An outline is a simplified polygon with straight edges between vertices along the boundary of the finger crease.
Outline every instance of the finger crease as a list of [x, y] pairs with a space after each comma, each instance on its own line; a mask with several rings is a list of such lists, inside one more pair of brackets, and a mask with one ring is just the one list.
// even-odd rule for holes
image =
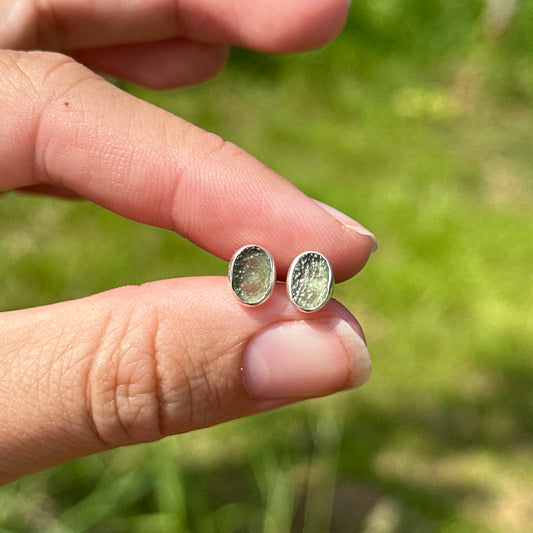
[[153, 336], [152, 334], [153, 341], [152, 346], [153, 372], [155, 383], [155, 390], [157, 406], [157, 410], [159, 438], [163, 436], [164, 419], [163, 390], [161, 371], [159, 362], [158, 335], [160, 324], [158, 308], [154, 309]]
[[[94, 413], [92, 397], [92, 382], [99, 351], [99, 347], [97, 344], [92, 352], [87, 355], [91, 358], [91, 361], [86, 379], [85, 393], [86, 411], [88, 415], [89, 425], [97, 439], [101, 443], [103, 447], [107, 448], [112, 447], [112, 444], [105, 439], [101, 433], [96, 422]], [[112, 321], [112, 313], [110, 310], [104, 318], [102, 326], [97, 338], [102, 339], [107, 338]]]

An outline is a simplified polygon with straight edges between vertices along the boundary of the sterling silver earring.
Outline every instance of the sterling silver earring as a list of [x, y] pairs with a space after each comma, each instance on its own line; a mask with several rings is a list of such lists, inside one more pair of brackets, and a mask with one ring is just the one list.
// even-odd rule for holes
[[318, 252], [312, 251], [308, 251], [297, 256], [290, 266], [287, 277], [287, 291], [289, 298], [297, 308], [305, 312], [312, 312], [317, 311], [326, 305], [332, 294], [334, 285], [334, 277], [331, 265], [325, 256]]
[[266, 301], [271, 294], [276, 278], [275, 266], [271, 255], [264, 249], [257, 245], [248, 245], [238, 250], [231, 259], [228, 269], [228, 276], [231, 288], [240, 302], [248, 306], [256, 306]]

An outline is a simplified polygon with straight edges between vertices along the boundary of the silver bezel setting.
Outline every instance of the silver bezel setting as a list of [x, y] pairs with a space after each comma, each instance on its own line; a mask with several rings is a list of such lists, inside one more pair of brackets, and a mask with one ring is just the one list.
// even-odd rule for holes
[[[303, 312], [310, 313], [315, 312], [323, 308], [331, 298], [335, 284], [334, 275], [331, 265], [327, 258], [319, 252], [315, 251], [307, 251], [300, 254], [294, 259], [289, 268], [287, 276], [287, 293], [290, 300], [297, 308]], [[327, 289], [326, 295], [317, 306], [310, 308], [303, 307], [296, 302], [294, 298], [294, 283], [293, 278], [294, 272], [302, 258], [310, 254], [314, 254], [320, 256], [324, 261], [327, 267], [328, 274]]]
[[[273, 259], [269, 252], [259, 245], [251, 244], [242, 247], [234, 253], [228, 265], [228, 277], [231, 289], [236, 299], [243, 305], [250, 307], [254, 307], [263, 303], [271, 296], [276, 279], [276, 271]], [[270, 265], [270, 270], [269, 289], [260, 300], [251, 303], [242, 300], [235, 290], [233, 281], [234, 277], [235, 263], [239, 257], [245, 251], [251, 248], [255, 248], [261, 251], [268, 257]]]

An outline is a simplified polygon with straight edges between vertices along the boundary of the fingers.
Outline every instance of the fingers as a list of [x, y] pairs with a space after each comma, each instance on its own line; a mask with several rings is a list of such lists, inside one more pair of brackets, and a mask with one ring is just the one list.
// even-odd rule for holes
[[362, 384], [370, 374], [370, 360], [356, 320], [335, 300], [314, 315], [303, 315], [290, 304], [280, 284], [268, 302], [252, 310], [241, 306], [233, 296], [225, 278], [192, 278], [157, 282], [140, 287], [126, 287], [81, 300], [28, 310], [5, 313], [0, 316], [0, 428], [0, 483], [63, 461], [118, 446], [153, 440], [171, 434], [199, 428], [308, 397], [324, 395]]
[[280, 276], [284, 275], [294, 257], [305, 250], [316, 250], [326, 255], [332, 264], [337, 282], [346, 279], [358, 271], [368, 259], [373, 243], [367, 232], [348, 218], [331, 212], [310, 199], [284, 179], [238, 148], [164, 111], [124, 93], [66, 57], [56, 54], [3, 52], [0, 58], [0, 87], [3, 97], [0, 103], [0, 190], [43, 184], [65, 188], [131, 219], [173, 230], [227, 261], [240, 246], [253, 243], [264, 246], [274, 257]]
[[302, 51], [319, 46], [336, 36], [345, 22], [348, 5], [347, 0], [264, 0], [251, 2], [247, 0], [150, 0], [134, 3], [126, 1], [51, 0], [47, 2], [35, 2], [31, 0], [8, 0], [0, 20], [0, 48], [43, 49], [62, 51], [83, 48], [104, 47], [128, 43], [152, 42], [180, 37], [205, 43], [236, 45], [273, 53]]
[[228, 56], [228, 47], [224, 45], [208, 45], [184, 39], [174, 39], [153, 43], [121, 45], [100, 49], [92, 49], [78, 50], [69, 54], [93, 70], [104, 73], [147, 87], [160, 90], [200, 83], [207, 80], [217, 74], [225, 64]]

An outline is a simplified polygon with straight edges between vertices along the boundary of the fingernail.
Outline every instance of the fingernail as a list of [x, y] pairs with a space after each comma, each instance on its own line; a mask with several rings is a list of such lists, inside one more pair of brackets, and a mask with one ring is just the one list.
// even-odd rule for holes
[[370, 377], [371, 365], [369, 353], [363, 340], [347, 322], [339, 319], [317, 320], [310, 321], [297, 321], [278, 324], [262, 331], [252, 338], [245, 351], [243, 362], [243, 376], [245, 385], [250, 395], [257, 399], [296, 398], [327, 395], [351, 387], [362, 385]]
[[378, 242], [374, 234], [369, 230], [356, 221], [346, 215], [340, 211], [318, 200], [313, 199], [320, 207], [344, 225], [352, 229], [358, 233], [367, 237], [371, 240], [372, 244], [372, 248], [371, 253], [375, 252], [378, 248]]

